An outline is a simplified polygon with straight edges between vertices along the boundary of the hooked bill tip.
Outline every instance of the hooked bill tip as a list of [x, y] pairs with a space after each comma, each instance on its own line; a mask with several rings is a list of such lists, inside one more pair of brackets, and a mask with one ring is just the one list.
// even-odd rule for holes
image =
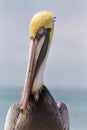
[[25, 112], [25, 108], [24, 110], [23, 106], [20, 106], [20, 113], [24, 114]]

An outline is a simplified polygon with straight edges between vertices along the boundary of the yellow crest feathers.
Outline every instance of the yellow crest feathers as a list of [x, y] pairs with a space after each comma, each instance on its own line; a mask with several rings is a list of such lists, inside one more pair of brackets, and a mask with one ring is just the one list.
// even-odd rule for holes
[[48, 11], [42, 11], [37, 13], [36, 13], [31, 20], [30, 25], [30, 37], [34, 37], [35, 36], [37, 32], [40, 27], [49, 28], [53, 31], [54, 25], [54, 21], [52, 13]]

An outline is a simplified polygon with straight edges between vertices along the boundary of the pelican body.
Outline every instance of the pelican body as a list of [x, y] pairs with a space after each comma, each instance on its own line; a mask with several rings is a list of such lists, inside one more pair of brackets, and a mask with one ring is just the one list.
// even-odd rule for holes
[[67, 108], [65, 104], [61, 102], [56, 103], [52, 96], [48, 90], [45, 86], [43, 82], [43, 75], [46, 62], [50, 46], [52, 38], [54, 27], [54, 18], [51, 12], [47, 11], [43, 11], [34, 15], [30, 23], [30, 47], [28, 64], [26, 76], [23, 90], [20, 102], [20, 104], [16, 103], [12, 105], [8, 111], [5, 123], [5, 127], [4, 130], [69, 130], [69, 117]]

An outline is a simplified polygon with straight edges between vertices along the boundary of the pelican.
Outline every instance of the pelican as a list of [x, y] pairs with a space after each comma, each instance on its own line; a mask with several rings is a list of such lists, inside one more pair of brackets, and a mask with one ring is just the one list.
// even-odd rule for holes
[[47, 11], [42, 11], [37, 13], [36, 13], [31, 20], [30, 25], [30, 47], [28, 64], [27, 69], [26, 76], [25, 80], [22, 94], [21, 98], [20, 103], [14, 103], [9, 109], [7, 113], [4, 130], [69, 130], [69, 116], [67, 108], [65, 104], [61, 102], [56, 103], [54, 99], [44, 84], [43, 79], [43, 75], [46, 62], [49, 50], [50, 47], [53, 34], [55, 17], [53, 17], [53, 15], [51, 12]]

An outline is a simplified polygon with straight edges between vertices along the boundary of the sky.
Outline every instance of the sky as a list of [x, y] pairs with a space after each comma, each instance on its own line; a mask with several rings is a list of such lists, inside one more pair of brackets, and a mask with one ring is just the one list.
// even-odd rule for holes
[[50, 87], [67, 88], [71, 89], [73, 88], [86, 89], [87, 87], [87, 1], [85, 0], [52, 0], [53, 1], [48, 0], [44, 1], [38, 0], [34, 1], [24, 0], [1, 0], [0, 3], [0, 87], [16, 87], [14, 86], [20, 87], [24, 85], [24, 83], [26, 72], [29, 48], [29, 41], [30, 43], [29, 34], [29, 23], [32, 17], [36, 12], [44, 10], [48, 10], [53, 12], [54, 16], [56, 16], [56, 19], [54, 33], [51, 47], [45, 70], [44, 79], [45, 85]]

